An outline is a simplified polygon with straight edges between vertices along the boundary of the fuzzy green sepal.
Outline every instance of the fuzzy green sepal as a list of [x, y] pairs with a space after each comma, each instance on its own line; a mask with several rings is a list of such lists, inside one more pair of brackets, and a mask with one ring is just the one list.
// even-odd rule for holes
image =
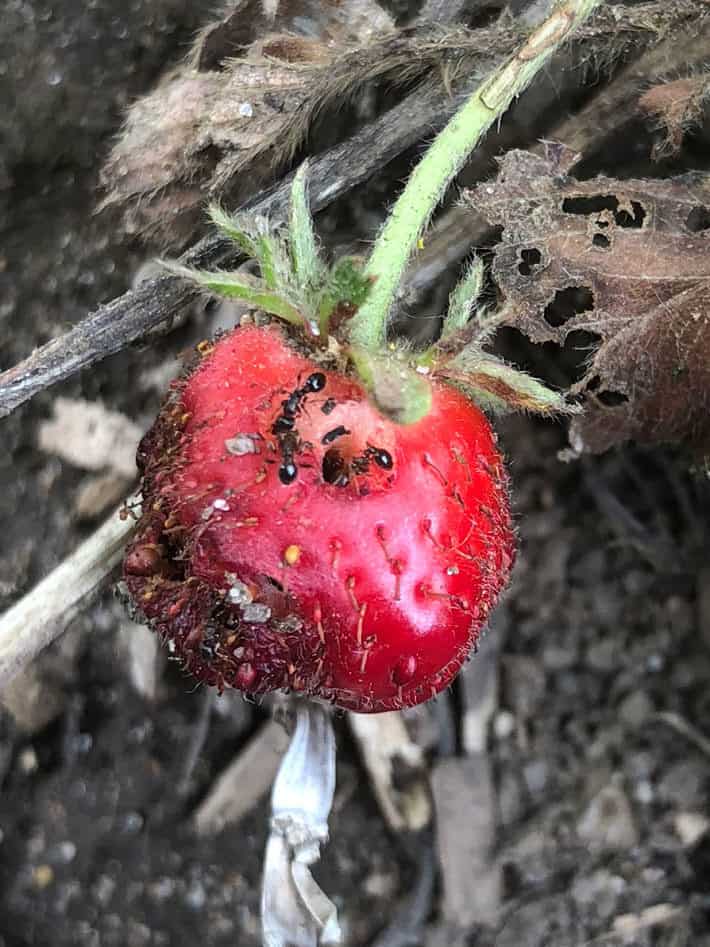
[[244, 273], [235, 273], [216, 271], [201, 271], [175, 263], [163, 262], [163, 266], [175, 275], [191, 280], [218, 296], [240, 300], [252, 307], [261, 309], [294, 325], [303, 325], [304, 319], [299, 309], [278, 293], [270, 291], [265, 284]]
[[459, 389], [484, 410], [497, 414], [503, 414], [520, 411], [546, 416], [577, 413], [580, 409], [577, 405], [570, 404], [562, 393], [554, 391], [524, 372], [487, 353], [463, 349], [463, 351], [434, 370], [434, 377], [450, 384]]

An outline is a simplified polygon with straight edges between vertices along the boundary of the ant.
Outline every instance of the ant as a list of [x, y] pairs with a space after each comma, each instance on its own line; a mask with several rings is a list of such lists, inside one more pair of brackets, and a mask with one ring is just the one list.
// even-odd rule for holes
[[282, 461], [278, 472], [279, 478], [284, 485], [292, 483], [297, 477], [298, 469], [293, 458], [298, 449], [299, 441], [295, 426], [296, 419], [301, 410], [303, 402], [308, 394], [320, 392], [326, 385], [326, 375], [321, 372], [315, 372], [308, 376], [304, 384], [296, 389], [285, 399], [281, 402], [282, 412], [273, 423], [271, 430], [278, 440], [281, 448], [282, 456]]
[[374, 461], [377, 465], [383, 469], [390, 470], [393, 468], [393, 459], [390, 453], [386, 450], [368, 445], [365, 454], [366, 457]]
[[[347, 486], [350, 481], [351, 474], [360, 475], [367, 472], [371, 461], [383, 469], [390, 470], [394, 467], [393, 459], [390, 453], [384, 449], [368, 445], [364, 452], [347, 463], [337, 447], [330, 448], [326, 453], [323, 462], [323, 476], [326, 482], [339, 487]], [[327, 437], [329, 442], [344, 433], [349, 433], [341, 428], [336, 428], [322, 439], [325, 444]]]

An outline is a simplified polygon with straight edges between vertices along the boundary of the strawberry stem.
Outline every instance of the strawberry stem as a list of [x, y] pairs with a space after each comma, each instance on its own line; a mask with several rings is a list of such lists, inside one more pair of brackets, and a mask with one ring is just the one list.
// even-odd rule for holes
[[487, 130], [498, 121], [514, 99], [522, 93], [553, 53], [591, 13], [602, 0], [567, 0], [558, 4], [548, 18], [534, 30], [518, 51], [481, 83], [473, 94], [436, 138], [410, 176], [405, 188], [396, 202], [374, 246], [365, 273], [375, 280], [370, 294], [351, 322], [351, 339], [354, 344], [370, 350], [381, 350], [385, 346], [386, 322], [406, 266], [429, 220], [447, 188]]

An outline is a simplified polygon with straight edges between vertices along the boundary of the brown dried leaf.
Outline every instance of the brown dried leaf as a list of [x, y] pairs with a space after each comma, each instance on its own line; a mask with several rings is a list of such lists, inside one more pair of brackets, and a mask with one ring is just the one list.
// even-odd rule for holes
[[710, 91], [710, 83], [706, 75], [698, 75], [658, 84], [647, 90], [638, 100], [639, 109], [657, 118], [664, 131], [664, 138], [653, 146], [653, 156], [655, 160], [675, 155], [680, 151], [685, 133], [700, 120]]
[[208, 199], [218, 197], [239, 203], [269, 183], [279, 165], [306, 132], [310, 120], [328, 95], [343, 88], [330, 82], [332, 67], [346, 52], [356, 56], [359, 43], [391, 30], [392, 19], [372, 0], [330, 0], [324, 3], [311, 0], [292, 0], [279, 4], [274, 16], [271, 4], [244, 0], [231, 4], [221, 20], [206, 28], [197, 39], [186, 64], [166, 76], [156, 89], [130, 107], [123, 132], [101, 174], [107, 194], [102, 206], [119, 205], [124, 213], [127, 229], [172, 250], [180, 250], [199, 228], [204, 206]]
[[391, 17], [373, 0], [270, 0], [232, 0], [225, 5], [222, 18], [203, 29], [193, 47], [190, 60], [193, 67], [201, 70], [218, 69], [223, 61], [268, 34], [285, 34], [316, 38], [324, 42], [366, 41], [369, 37], [391, 30], [393, 23]]
[[702, 450], [710, 447], [710, 181], [705, 175], [688, 175], [668, 180], [617, 180], [601, 177], [579, 183], [566, 175], [577, 156], [562, 146], [550, 145], [544, 157], [512, 150], [501, 161], [498, 180], [480, 185], [466, 197], [491, 223], [503, 226], [502, 243], [496, 248], [493, 273], [506, 299], [501, 323], [518, 328], [534, 343], [554, 342], [563, 346], [570, 333], [579, 330], [600, 336], [584, 376], [570, 391], [582, 398], [585, 411], [571, 423], [571, 441], [575, 452], [600, 452], [631, 438], [641, 442], [680, 441]]

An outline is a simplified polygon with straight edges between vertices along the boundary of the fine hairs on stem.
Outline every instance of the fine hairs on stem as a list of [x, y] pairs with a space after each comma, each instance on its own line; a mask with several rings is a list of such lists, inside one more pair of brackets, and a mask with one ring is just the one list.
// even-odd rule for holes
[[559, 46], [586, 20], [602, 0], [568, 0], [557, 5], [548, 18], [534, 30], [519, 50], [484, 80], [436, 138], [410, 176], [404, 189], [394, 206], [375, 244], [365, 272], [374, 279], [373, 289], [352, 320], [351, 341], [362, 348], [376, 351], [384, 348], [387, 319], [407, 264], [433, 213], [447, 188], [487, 130], [498, 121], [515, 98], [521, 94]]

